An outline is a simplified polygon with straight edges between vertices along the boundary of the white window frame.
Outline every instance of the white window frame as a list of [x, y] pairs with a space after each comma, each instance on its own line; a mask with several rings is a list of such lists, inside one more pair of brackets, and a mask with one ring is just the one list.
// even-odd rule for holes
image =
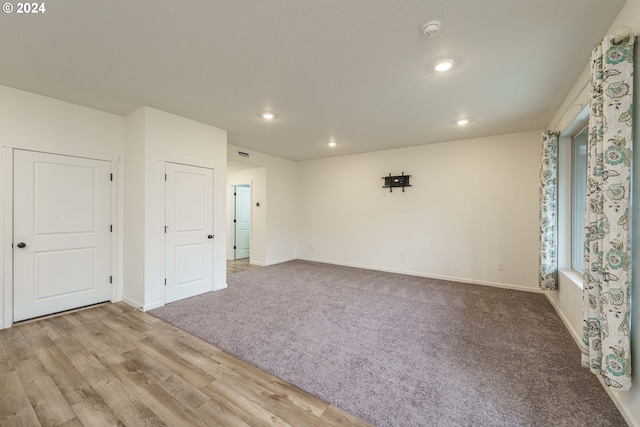
[[565, 283], [562, 298], [567, 299], [566, 291], [571, 288], [566, 287], [567, 279], [582, 290], [583, 282], [582, 273], [572, 268], [572, 214], [573, 210], [572, 185], [573, 176], [572, 159], [573, 137], [579, 133], [588, 123], [590, 106], [588, 102], [581, 105], [581, 110], [572, 117], [562, 129], [559, 137], [558, 166], [558, 264], [560, 276], [560, 284]]
[[[571, 140], [571, 240], [571, 268], [579, 274], [583, 274], [584, 250], [584, 228], [585, 206], [586, 184], [586, 151], [585, 154], [584, 175], [580, 183], [580, 172], [576, 167], [576, 156], [580, 154], [577, 151], [579, 147], [576, 139], [584, 132], [586, 137], [588, 137], [588, 122], [586, 122], [572, 135]], [[577, 216], [582, 218], [581, 224], [577, 224]], [[587, 148], [585, 140], [585, 149]]]

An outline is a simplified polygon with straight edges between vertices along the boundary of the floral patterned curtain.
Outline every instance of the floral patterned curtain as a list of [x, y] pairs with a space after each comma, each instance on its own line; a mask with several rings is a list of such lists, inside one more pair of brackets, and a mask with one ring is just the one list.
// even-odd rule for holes
[[633, 48], [635, 36], [617, 45], [613, 44], [614, 36], [608, 36], [593, 52], [591, 60], [592, 79], [587, 162], [587, 198], [585, 220], [585, 248], [583, 310], [583, 345], [582, 365], [603, 378], [608, 387], [618, 390], [629, 390], [631, 383], [630, 327], [631, 269], [631, 231], [630, 212], [632, 145]]
[[539, 235], [540, 239], [539, 258], [539, 275], [538, 279], [540, 288], [544, 290], [557, 290], [557, 276], [558, 272], [557, 251], [557, 172], [558, 146], [558, 135], [550, 131], [544, 131], [542, 137], [540, 179], [541, 183], [540, 190]]

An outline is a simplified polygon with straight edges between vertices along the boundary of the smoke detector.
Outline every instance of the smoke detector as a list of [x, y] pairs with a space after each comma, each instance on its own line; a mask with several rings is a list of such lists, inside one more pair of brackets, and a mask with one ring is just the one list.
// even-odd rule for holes
[[422, 27], [422, 32], [425, 37], [433, 38], [439, 31], [441, 27], [441, 22], [437, 20], [432, 20], [425, 23]]

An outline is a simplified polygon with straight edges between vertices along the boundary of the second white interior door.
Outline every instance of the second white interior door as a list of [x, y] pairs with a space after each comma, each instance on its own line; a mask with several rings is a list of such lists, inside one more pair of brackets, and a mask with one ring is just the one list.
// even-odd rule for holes
[[235, 189], [235, 246], [235, 259], [242, 259], [250, 257], [250, 245], [251, 223], [251, 188], [247, 185], [245, 186], [236, 186]]
[[213, 290], [213, 170], [205, 168], [166, 162], [165, 170], [166, 174], [165, 197], [165, 232], [165, 252], [166, 256], [165, 271], [166, 279], [165, 302], [167, 303]]

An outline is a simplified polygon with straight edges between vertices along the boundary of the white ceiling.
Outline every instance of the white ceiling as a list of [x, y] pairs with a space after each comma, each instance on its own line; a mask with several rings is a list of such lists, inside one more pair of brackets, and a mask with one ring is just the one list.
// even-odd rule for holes
[[[37, 15], [1, 14], [0, 19], [0, 84], [122, 115], [146, 105], [226, 129], [231, 144], [294, 160], [302, 160], [544, 128], [588, 62], [593, 45], [604, 35], [626, 0], [258, 0], [194, 1], [160, 0], [110, 1], [62, 0], [46, 2], [46, 13]], [[443, 24], [439, 36], [425, 39], [419, 28], [430, 19], [439, 19]], [[452, 57], [457, 67], [445, 74], [435, 74], [430, 65], [441, 57]], [[268, 107], [280, 116], [268, 123], [257, 115]], [[463, 129], [452, 122], [464, 114], [474, 121]], [[340, 144], [331, 150], [325, 144], [332, 137]]]

